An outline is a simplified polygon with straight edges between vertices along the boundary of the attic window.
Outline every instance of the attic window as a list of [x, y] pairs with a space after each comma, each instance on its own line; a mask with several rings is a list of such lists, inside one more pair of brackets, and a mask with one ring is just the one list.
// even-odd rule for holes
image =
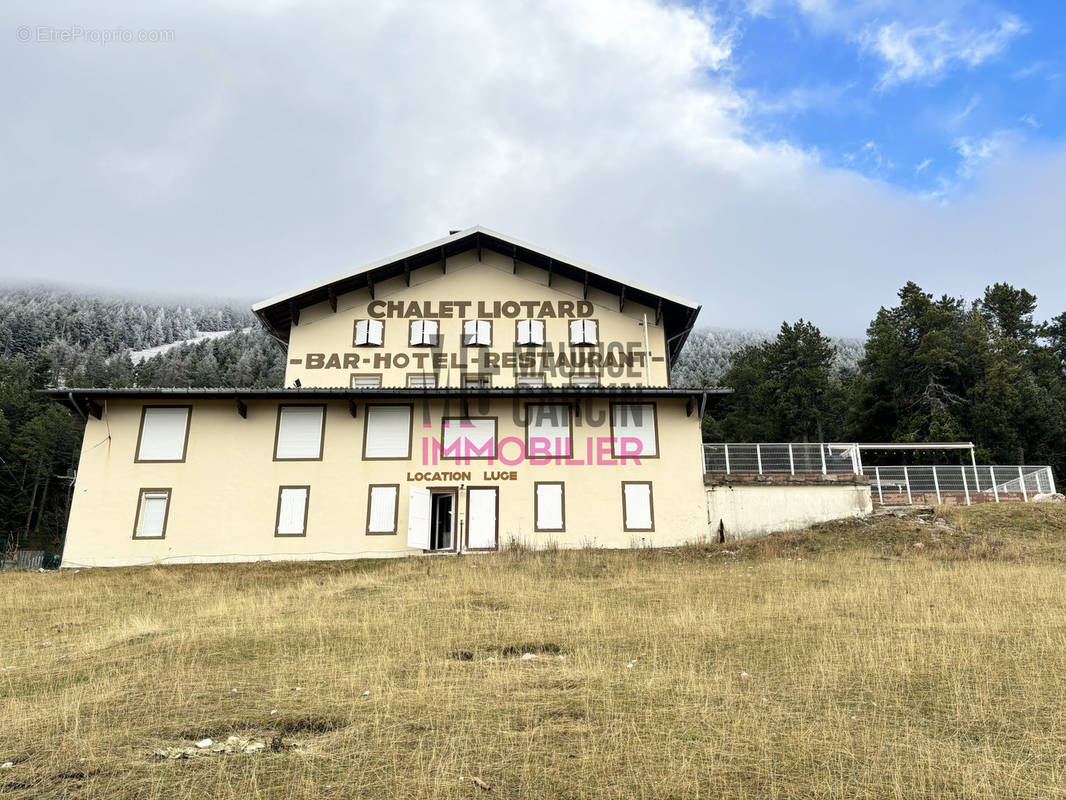
[[412, 320], [410, 324], [410, 335], [409, 344], [412, 346], [429, 346], [433, 347], [437, 346], [439, 339], [439, 323], [435, 320]]
[[584, 319], [586, 320], [574, 320], [570, 322], [570, 344], [576, 346], [594, 346], [598, 344], [597, 323], [595, 320]]
[[384, 325], [381, 320], [374, 320], [357, 320], [355, 323], [354, 342], [354, 346], [382, 346], [383, 342], [383, 329]]
[[527, 320], [518, 320], [516, 327], [516, 343], [521, 346], [538, 346], [544, 344], [544, 334], [545, 326], [543, 320], [537, 320], [529, 319]]
[[487, 320], [465, 320], [463, 328], [463, 346], [491, 346], [492, 331], [491, 322]]

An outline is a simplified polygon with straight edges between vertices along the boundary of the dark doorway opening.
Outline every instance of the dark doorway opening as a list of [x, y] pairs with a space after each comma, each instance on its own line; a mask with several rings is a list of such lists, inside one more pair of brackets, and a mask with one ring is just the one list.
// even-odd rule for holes
[[431, 550], [454, 550], [455, 494], [450, 490], [446, 492], [433, 492], [431, 496], [431, 530], [430, 540]]

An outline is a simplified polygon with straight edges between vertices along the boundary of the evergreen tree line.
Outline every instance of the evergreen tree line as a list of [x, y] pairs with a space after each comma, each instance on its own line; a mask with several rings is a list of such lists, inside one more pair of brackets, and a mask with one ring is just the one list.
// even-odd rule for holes
[[878, 442], [974, 441], [979, 462], [1005, 464], [1050, 464], [1058, 475], [1066, 475], [1066, 312], [1041, 325], [1033, 320], [1038, 298], [1026, 290], [1001, 283], [988, 287], [976, 302], [945, 296], [936, 298], [911, 281], [899, 291], [897, 305], [880, 309], [868, 328], [864, 351], [852, 370], [842, 364], [840, 348], [806, 320], [783, 324], [775, 340], [744, 346], [734, 353], [720, 380], [704, 381], [734, 387], [735, 395], [713, 403], [703, 426], [706, 441], [855, 441]]

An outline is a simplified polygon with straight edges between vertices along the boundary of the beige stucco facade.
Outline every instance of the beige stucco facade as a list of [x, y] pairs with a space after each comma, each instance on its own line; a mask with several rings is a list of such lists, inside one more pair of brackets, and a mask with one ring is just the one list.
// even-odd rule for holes
[[[465, 375], [488, 376], [493, 387], [514, 385], [517, 374], [540, 374], [548, 385], [568, 385], [573, 375], [596, 375], [601, 385], [668, 385], [664, 329], [654, 308], [632, 301], [621, 303], [619, 297], [597, 289], [586, 290], [583, 284], [491, 252], [468, 251], [409, 273], [410, 286], [404, 277], [392, 278], [367, 288], [336, 296], [336, 312], [327, 301], [300, 310], [299, 323], [291, 329], [285, 386], [349, 386], [351, 375], [376, 376], [383, 386], [407, 386], [409, 376], [431, 374], [440, 386], [461, 387]], [[357, 320], [378, 319], [384, 323], [382, 346], [354, 346], [354, 327]], [[462, 345], [463, 321], [478, 318], [490, 322], [491, 344], [482, 348]], [[410, 323], [427, 318], [439, 324], [439, 343], [436, 347], [410, 345]], [[544, 346], [517, 345], [516, 323], [528, 319], [544, 322]], [[586, 319], [596, 321], [597, 345], [570, 345], [569, 322]]]
[[[269, 559], [334, 559], [412, 555], [423, 551], [407, 547], [409, 486], [458, 490], [456, 533], [461, 545], [466, 525], [466, 495], [471, 487], [493, 487], [499, 491], [499, 543], [513, 539], [531, 545], [626, 547], [636, 544], [665, 545], [702, 538], [707, 532], [698, 417], [687, 415], [684, 399], [657, 400], [660, 457], [619, 462], [599, 440], [609, 435], [608, 398], [583, 400], [580, 417], [574, 420], [573, 458], [538, 464], [518, 459], [525, 434], [522, 416], [525, 400], [495, 398], [469, 413], [497, 417], [502, 460], [461, 461], [423, 459], [431, 440], [440, 438], [441, 418], [456, 412], [455, 400], [414, 402], [412, 458], [400, 461], [366, 461], [362, 457], [367, 405], [393, 401], [360, 399], [353, 410], [347, 400], [327, 400], [321, 460], [284, 462], [273, 460], [279, 401], [248, 400], [246, 419], [239, 416], [232, 401], [208, 400], [193, 402], [185, 461], [176, 463], [137, 463], [136, 455], [143, 401], [109, 400], [102, 419], [89, 418], [62, 563], [67, 567]], [[622, 481], [652, 481], [654, 531], [626, 532], [622, 514]], [[139, 492], [147, 488], [170, 490], [165, 535], [157, 539], [134, 539]], [[565, 531], [534, 531], [534, 484], [540, 480], [564, 483]], [[275, 536], [280, 486], [310, 486], [304, 537]], [[369, 486], [399, 485], [396, 533], [367, 534]]]

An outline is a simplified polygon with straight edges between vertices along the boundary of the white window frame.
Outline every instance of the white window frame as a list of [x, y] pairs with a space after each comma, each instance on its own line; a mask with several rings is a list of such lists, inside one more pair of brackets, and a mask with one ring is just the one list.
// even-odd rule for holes
[[462, 388], [491, 388], [492, 384], [491, 375], [478, 373], [473, 374], [469, 373], [462, 374], [461, 384]]
[[545, 324], [543, 320], [537, 319], [523, 319], [516, 322], [516, 344], [520, 346], [543, 346], [545, 342]]
[[464, 320], [463, 327], [463, 347], [489, 347], [492, 343], [492, 324], [490, 320], [478, 319]]
[[520, 374], [515, 376], [515, 387], [538, 388], [546, 387], [546, 379], [544, 373], [537, 373], [533, 374]]
[[406, 384], [408, 388], [437, 388], [438, 384], [436, 375], [427, 373], [407, 374]]
[[570, 377], [570, 385], [575, 387], [584, 388], [590, 388], [602, 386], [598, 375], [574, 375]]
[[[371, 484], [368, 489], [367, 522], [366, 535], [395, 535], [398, 531], [398, 516], [399, 484]], [[387, 517], [389, 521], [387, 526], [381, 523], [382, 517]], [[378, 504], [389, 504], [386, 509]], [[377, 523], [375, 517], [379, 518]]]
[[376, 319], [360, 319], [355, 321], [353, 340], [353, 345], [357, 347], [378, 347], [383, 346], [383, 341], [384, 321]]
[[[283, 538], [290, 537], [305, 537], [307, 533], [307, 523], [309, 511], [309, 505], [310, 485], [284, 485], [279, 487], [277, 502], [275, 530], [275, 537]], [[282, 530], [283, 523], [287, 522], [283, 517], [287, 498], [300, 498], [302, 513], [298, 529], [290, 529]]]
[[[371, 461], [378, 460], [408, 460], [411, 456], [411, 446], [413, 426], [413, 404], [368, 404], [365, 409], [364, 420], [363, 460]], [[385, 452], [383, 442], [374, 442], [375, 435], [372, 429], [374, 424], [373, 420], [377, 415], [402, 409], [406, 412], [407, 420], [407, 432], [405, 444], [406, 450], [402, 452], [398, 449]]]
[[382, 374], [352, 373], [350, 377], [350, 388], [380, 388], [382, 385]]
[[594, 346], [599, 343], [598, 334], [598, 324], [597, 320], [591, 319], [570, 320], [570, 344], [573, 346]]
[[[169, 510], [172, 494], [171, 488], [139, 488], [137, 507], [135, 513], [133, 539], [156, 540], [165, 539], [167, 526], [169, 519]], [[144, 533], [144, 523], [149, 502], [158, 502], [161, 498], [164, 502], [162, 518], [158, 533]]]
[[439, 322], [436, 320], [431, 320], [416, 319], [410, 321], [409, 332], [409, 346], [421, 346], [436, 347], [439, 343]]
[[[185, 462], [190, 429], [192, 405], [144, 405], [142, 411], [135, 455], [135, 463], [170, 463]], [[177, 431], [163, 431], [163, 426], [171, 426], [180, 415], [176, 412], [184, 412], [184, 423], [178, 439], [164, 444], [153, 442], [152, 436], [174, 435]], [[151, 421], [154, 416], [156, 421]]]
[[[324, 430], [326, 415], [326, 404], [280, 404], [278, 408], [274, 449], [274, 461], [319, 461], [323, 459], [324, 441]], [[285, 424], [286, 412], [290, 413], [289, 420], [295, 420], [299, 418], [310, 419], [310, 412], [317, 410], [319, 415], [318, 438], [315, 447], [301, 450], [292, 441], [284, 442], [285, 436], [292, 436], [291, 432], [285, 433]], [[292, 422], [289, 424], [294, 425], [299, 423]]]

